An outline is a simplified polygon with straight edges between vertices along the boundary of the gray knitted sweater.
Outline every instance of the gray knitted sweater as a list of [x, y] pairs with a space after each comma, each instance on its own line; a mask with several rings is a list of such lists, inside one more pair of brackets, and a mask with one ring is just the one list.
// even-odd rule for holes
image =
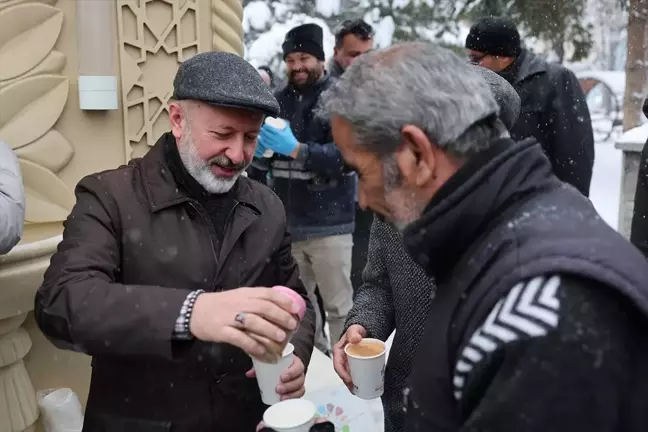
[[386, 340], [395, 329], [396, 333], [385, 373], [385, 391], [382, 399], [385, 415], [385, 432], [401, 432], [404, 427], [404, 417], [403, 394], [406, 380], [410, 372], [417, 347], [425, 325], [427, 315], [436, 287], [433, 281], [427, 277], [422, 269], [406, 253], [399, 233], [393, 226], [374, 217], [370, 235], [369, 247], [366, 266], [363, 272], [363, 283], [357, 290], [353, 307], [347, 317], [346, 328], [356, 323], [365, 328], [371, 337]]

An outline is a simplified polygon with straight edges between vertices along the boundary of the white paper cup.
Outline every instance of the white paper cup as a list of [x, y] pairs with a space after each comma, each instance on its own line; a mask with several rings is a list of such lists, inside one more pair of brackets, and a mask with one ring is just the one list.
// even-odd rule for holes
[[384, 381], [386, 350], [385, 343], [380, 340], [371, 338], [364, 338], [359, 344], [368, 343], [375, 344], [382, 347], [382, 353], [371, 356], [359, 356], [348, 352], [352, 345], [347, 343], [345, 350], [353, 383], [353, 394], [360, 398], [369, 400], [377, 398], [383, 395], [384, 389]]
[[275, 364], [265, 363], [253, 358], [252, 359], [262, 400], [267, 405], [272, 405], [280, 402], [280, 395], [276, 392], [276, 388], [280, 381], [281, 374], [287, 370], [292, 365], [294, 346], [289, 342], [284, 349], [282, 358]]
[[315, 422], [316, 410], [315, 405], [311, 402], [305, 399], [293, 399], [280, 402], [271, 406], [264, 412], [263, 419], [264, 425], [278, 432], [308, 432]]

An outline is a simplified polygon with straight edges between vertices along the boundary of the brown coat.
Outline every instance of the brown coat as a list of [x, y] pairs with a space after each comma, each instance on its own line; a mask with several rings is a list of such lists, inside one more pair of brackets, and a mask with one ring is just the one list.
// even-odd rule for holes
[[[283, 204], [267, 187], [243, 177], [236, 184], [234, 207], [227, 220], [219, 254], [214, 253], [214, 229], [203, 207], [180, 189], [170, 171], [163, 137], [146, 156], [118, 169], [84, 177], [76, 188], [77, 203], [65, 224], [63, 238], [36, 296], [35, 315], [40, 329], [58, 347], [83, 352], [93, 356], [93, 370], [84, 431], [99, 432], [144, 432], [253, 431], [264, 409], [255, 380], [244, 377], [252, 361], [244, 352], [230, 345], [175, 341], [171, 338], [176, 319], [187, 295], [191, 290], [219, 291], [245, 286], [271, 286], [279, 284], [291, 287], [306, 297], [291, 250]], [[313, 347], [314, 315], [309, 302], [309, 311], [293, 341], [296, 355], [308, 366]]]

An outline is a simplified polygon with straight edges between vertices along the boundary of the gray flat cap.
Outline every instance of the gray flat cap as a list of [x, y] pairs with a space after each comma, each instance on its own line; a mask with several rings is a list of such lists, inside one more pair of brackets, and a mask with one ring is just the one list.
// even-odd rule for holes
[[500, 118], [509, 131], [515, 124], [519, 115], [521, 107], [521, 101], [519, 96], [515, 89], [503, 78], [496, 73], [489, 70], [481, 66], [470, 64], [482, 77], [490, 87], [493, 94], [500, 108]]
[[270, 116], [277, 116], [279, 112], [279, 104], [255, 68], [248, 62], [236, 54], [224, 52], [207, 52], [195, 55], [181, 64], [174, 80], [174, 89], [173, 98], [177, 100], [195, 100], [204, 102], [214, 106], [242, 108], [261, 112]]

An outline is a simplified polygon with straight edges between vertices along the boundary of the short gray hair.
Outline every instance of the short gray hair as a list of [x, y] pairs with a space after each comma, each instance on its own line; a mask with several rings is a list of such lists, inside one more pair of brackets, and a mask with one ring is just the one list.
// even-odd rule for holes
[[327, 116], [338, 115], [352, 125], [359, 145], [382, 156], [393, 153], [402, 142], [401, 130], [404, 125], [413, 124], [424, 130], [431, 141], [453, 155], [463, 157], [487, 148], [491, 140], [499, 136], [503, 127], [497, 117], [499, 108], [489, 87], [475, 70], [466, 62], [448, 50], [431, 43], [415, 42], [395, 45], [386, 49], [366, 53], [353, 62], [336, 84], [325, 93], [322, 102], [322, 113]]

